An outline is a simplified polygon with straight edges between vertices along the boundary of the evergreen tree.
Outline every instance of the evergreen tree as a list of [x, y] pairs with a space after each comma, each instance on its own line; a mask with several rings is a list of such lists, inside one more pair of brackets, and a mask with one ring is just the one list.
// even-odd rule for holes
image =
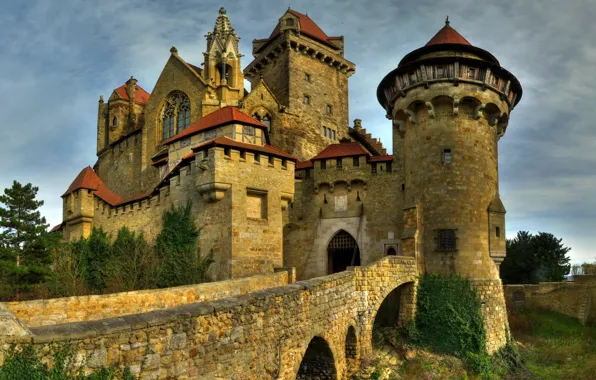
[[191, 213], [192, 207], [190, 202], [185, 206], [176, 206], [164, 213], [163, 218], [163, 228], [156, 240], [156, 252], [159, 259], [159, 269], [156, 283], [157, 287], [167, 287], [198, 283], [205, 281], [205, 274], [212, 261], [212, 252], [202, 258], [199, 254], [198, 246], [199, 230], [195, 224]]
[[92, 293], [100, 293], [104, 292], [107, 286], [107, 282], [109, 275], [109, 270], [107, 264], [111, 261], [112, 248], [108, 234], [101, 227], [93, 228], [89, 237], [85, 239], [82, 245], [82, 257], [81, 270], [84, 284]]
[[39, 188], [29, 184], [23, 185], [14, 180], [12, 187], [4, 189], [4, 194], [0, 196], [0, 255], [0, 281], [4, 287], [5, 297], [7, 296], [6, 290], [15, 292], [17, 299], [21, 290], [28, 290], [33, 285], [43, 282], [49, 272], [49, 265], [51, 261], [51, 254], [49, 248], [57, 242], [57, 236], [47, 232], [48, 225], [37, 209], [43, 205], [43, 201], [35, 199]]
[[557, 239], [553, 234], [540, 232], [536, 236], [524, 231], [520, 231], [515, 238], [507, 240], [507, 253], [506, 257], [501, 265], [500, 271], [502, 280], [506, 284], [513, 284], [536, 283], [543, 281], [562, 281], [565, 275], [569, 273], [571, 267], [569, 263], [570, 259], [567, 254], [571, 249], [563, 246], [562, 239]]

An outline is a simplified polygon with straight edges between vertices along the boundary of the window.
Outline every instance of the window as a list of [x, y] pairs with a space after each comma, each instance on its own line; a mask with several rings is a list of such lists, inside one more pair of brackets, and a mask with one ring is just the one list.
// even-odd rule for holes
[[333, 114], [333, 107], [331, 105], [328, 105], [326, 106], [327, 114]]
[[456, 251], [456, 230], [452, 229], [441, 229], [437, 231], [437, 251]]
[[358, 167], [359, 165], [359, 157], [357, 156], [355, 157], [353, 157], [353, 165], [354, 167]]
[[378, 173], [377, 172], [377, 165], [376, 163], [372, 163], [371, 166], [371, 172], [374, 174]]
[[411, 85], [415, 83], [416, 83], [416, 74], [417, 73], [413, 72], [409, 74], [409, 84]]
[[396, 256], [397, 254], [396, 250], [393, 246], [389, 246], [387, 249], [386, 254], [388, 256]]
[[390, 161], [389, 160], [386, 164], [386, 172], [392, 172], [392, 162]]
[[322, 135], [326, 137], [327, 137], [327, 128], [324, 126], [322, 126]]
[[304, 104], [305, 104], [309, 105], [310, 103], [310, 97], [307, 95], [305, 95], [304, 98]]
[[406, 184], [402, 183], [401, 188], [402, 191], [405, 191], [405, 185]]
[[341, 169], [342, 169], [342, 158], [337, 158], [336, 161], [336, 168]]
[[305, 74], [305, 80], [310, 82], [311, 81], [311, 77], [310, 74], [306, 73]]
[[446, 164], [451, 164], [452, 162], [452, 158], [451, 149], [444, 149], [443, 152], [443, 162]]
[[475, 79], [476, 77], [476, 69], [474, 68], [469, 68], [468, 71], [468, 78], [471, 79]]
[[335, 130], [331, 130], [331, 138], [334, 140], [336, 140], [336, 132]]
[[496, 237], [500, 238], [500, 227], [497, 226], [496, 229]]
[[246, 206], [247, 218], [252, 219], [267, 219], [267, 193], [264, 191], [247, 189]]
[[305, 172], [305, 179], [309, 179], [310, 177], [310, 169], [306, 169]]
[[112, 120], [112, 128], [116, 128], [118, 123], [117, 117], [114, 117]]
[[180, 92], [174, 92], [167, 98], [162, 110], [162, 139], [168, 139], [181, 132], [190, 125], [190, 102], [187, 96]]
[[441, 78], [445, 77], [445, 68], [442, 66], [437, 66], [437, 78]]
[[184, 98], [186, 99], [183, 99], [179, 107], [178, 112], [178, 129], [177, 133], [178, 133], [187, 128], [190, 124], [190, 102], [188, 98]]
[[255, 128], [251, 126], [243, 126], [243, 134], [247, 136], [254, 136], [255, 134]]
[[260, 121], [264, 124], [269, 128], [271, 127], [271, 118], [268, 114], [264, 116]]
[[326, 159], [325, 161], [324, 159], [320, 161], [320, 166], [321, 170], [325, 170], [326, 168]]
[[294, 27], [294, 19], [290, 18], [286, 19], [286, 26], [292, 27], [293, 25]]

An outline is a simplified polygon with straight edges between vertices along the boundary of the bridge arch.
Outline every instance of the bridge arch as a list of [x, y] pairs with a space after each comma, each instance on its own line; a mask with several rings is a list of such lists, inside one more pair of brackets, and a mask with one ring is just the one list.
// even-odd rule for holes
[[346, 367], [347, 375], [350, 376], [357, 372], [360, 366], [359, 359], [360, 359], [360, 355], [358, 343], [359, 343], [358, 338], [355, 327], [352, 325], [348, 325], [345, 340], [345, 353]]
[[336, 365], [333, 353], [330, 345], [325, 339], [320, 336], [316, 335], [310, 341], [303, 356], [297, 373], [296, 380], [307, 380], [311, 379], [330, 380], [338, 380]]
[[372, 309], [374, 311], [371, 317], [371, 342], [373, 347], [383, 343], [385, 330], [403, 326], [410, 320], [414, 318], [416, 297], [415, 296], [415, 282], [405, 282], [392, 289], [388, 288], [383, 297], [379, 297], [379, 299]]

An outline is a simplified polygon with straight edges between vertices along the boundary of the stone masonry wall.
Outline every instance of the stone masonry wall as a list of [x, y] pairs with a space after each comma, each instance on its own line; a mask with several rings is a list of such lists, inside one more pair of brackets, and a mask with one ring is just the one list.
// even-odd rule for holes
[[370, 353], [374, 318], [384, 298], [396, 287], [416, 281], [415, 258], [394, 257], [385, 258], [367, 267], [359, 267], [337, 274], [216, 301], [190, 304], [163, 310], [93, 321], [31, 328], [32, 337], [14, 339], [43, 346], [53, 341], [70, 341], [76, 349], [78, 362], [83, 363], [87, 372], [106, 366], [129, 367], [136, 376], [145, 379], [169, 378], [188, 379], [295, 379], [308, 345], [314, 337], [320, 337], [330, 346], [338, 379], [346, 379], [346, 337], [351, 326], [355, 329], [357, 348], [361, 353]]
[[126, 292], [102, 295], [96, 295], [4, 303], [0, 307], [5, 307], [13, 313], [21, 322], [30, 327], [96, 320], [114, 317], [170, 308], [191, 303], [211, 301], [244, 294], [269, 288], [288, 284], [288, 272], [284, 271], [266, 275], [254, 276], [241, 279], [168, 288]]

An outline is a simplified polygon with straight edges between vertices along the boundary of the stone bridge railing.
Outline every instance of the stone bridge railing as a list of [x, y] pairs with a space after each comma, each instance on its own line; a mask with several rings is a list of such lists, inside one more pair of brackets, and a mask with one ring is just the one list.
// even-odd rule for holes
[[[416, 278], [415, 258], [390, 256], [367, 266], [350, 268], [345, 272], [215, 301], [188, 304], [167, 309], [93, 321], [34, 327], [30, 328], [30, 333], [4, 337], [4, 348], [11, 342], [32, 342], [36, 345], [45, 345], [53, 341], [70, 341], [77, 350], [77, 360], [83, 364], [88, 372], [100, 367], [110, 366], [129, 367], [134, 374], [142, 378], [258, 379], [296, 379], [305, 355], [312, 341], [325, 342], [331, 354], [331, 370], [334, 374], [323, 378], [344, 379], [347, 375], [347, 360], [368, 353], [372, 346], [372, 327], [381, 304], [396, 288], [405, 289], [399, 296], [399, 317], [402, 322], [413, 317], [415, 310], [414, 282]], [[354, 336], [347, 339], [349, 329]]]

